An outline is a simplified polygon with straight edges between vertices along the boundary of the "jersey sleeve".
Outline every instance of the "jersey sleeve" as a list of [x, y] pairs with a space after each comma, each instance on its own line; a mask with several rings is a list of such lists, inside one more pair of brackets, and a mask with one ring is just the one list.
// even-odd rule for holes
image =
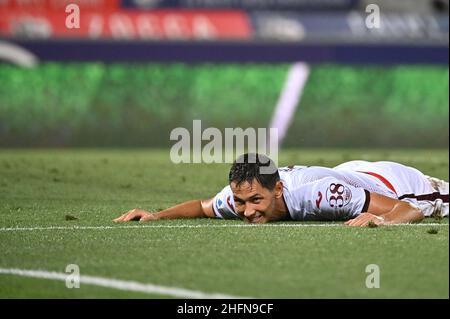
[[309, 184], [307, 188], [302, 192], [304, 197], [302, 202], [306, 205], [305, 209], [306, 219], [317, 220], [346, 220], [354, 218], [363, 212], [367, 211], [370, 200], [370, 193], [363, 188], [355, 187], [343, 181], [329, 177], [317, 181]]
[[228, 219], [235, 219], [240, 217], [236, 212], [233, 195], [230, 186], [226, 186], [214, 197], [213, 202], [213, 209], [214, 213], [217, 218]]

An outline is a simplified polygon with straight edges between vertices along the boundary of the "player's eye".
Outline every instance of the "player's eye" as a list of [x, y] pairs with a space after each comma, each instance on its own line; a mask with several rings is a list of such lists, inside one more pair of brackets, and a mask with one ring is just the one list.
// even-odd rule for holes
[[251, 201], [255, 204], [259, 204], [261, 202], [261, 198], [256, 198]]

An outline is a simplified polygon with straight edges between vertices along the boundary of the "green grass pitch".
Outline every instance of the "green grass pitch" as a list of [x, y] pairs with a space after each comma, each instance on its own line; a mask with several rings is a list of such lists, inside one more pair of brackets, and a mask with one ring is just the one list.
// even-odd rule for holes
[[[78, 264], [82, 274], [214, 293], [261, 298], [449, 298], [449, 256], [448, 219], [441, 220], [439, 225], [378, 227], [374, 228], [352, 228], [338, 225], [331, 227], [235, 227], [243, 222], [208, 219], [161, 221], [146, 224], [130, 223], [137, 228], [121, 228], [110, 220], [127, 210], [138, 207], [153, 211], [190, 199], [211, 197], [226, 184], [229, 164], [171, 164], [168, 150], [0, 150], [0, 267], [63, 272], [67, 264]], [[350, 159], [392, 160], [413, 166], [428, 174], [448, 180], [448, 150], [283, 150], [279, 165], [297, 164], [331, 166]], [[84, 284], [78, 289], [69, 289], [60, 281], [0, 274], [0, 298], [166, 298], [171, 296], [126, 291]], [[370, 263], [380, 266], [380, 288], [368, 289], [365, 284], [367, 275], [365, 269]], [[62, 229], [5, 230], [17, 227], [44, 227], [58, 226]], [[199, 225], [203, 227], [168, 228], [164, 225]], [[76, 226], [89, 226], [93, 228], [69, 229]], [[74, 216], [75, 220], [67, 220], [66, 215]], [[434, 219], [423, 223], [437, 223]]]

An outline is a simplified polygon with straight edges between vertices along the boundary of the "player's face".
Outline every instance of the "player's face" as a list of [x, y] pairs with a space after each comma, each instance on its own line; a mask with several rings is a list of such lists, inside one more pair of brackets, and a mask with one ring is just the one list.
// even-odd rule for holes
[[235, 182], [231, 182], [230, 186], [234, 196], [235, 205], [237, 212], [246, 222], [253, 223], [264, 223], [277, 220], [279, 217], [275, 215], [275, 207], [276, 191], [265, 188], [258, 182], [255, 179], [252, 183], [244, 182], [237, 186]]

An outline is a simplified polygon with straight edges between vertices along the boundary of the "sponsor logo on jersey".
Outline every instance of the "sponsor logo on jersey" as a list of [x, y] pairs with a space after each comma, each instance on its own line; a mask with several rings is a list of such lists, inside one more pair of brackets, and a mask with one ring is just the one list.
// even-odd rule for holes
[[327, 188], [326, 193], [326, 200], [332, 208], [340, 208], [347, 205], [350, 201], [352, 197], [352, 193], [350, 189], [347, 187], [341, 184], [337, 183], [331, 183], [329, 187]]
[[231, 202], [231, 198], [229, 195], [226, 200], [229, 207], [233, 212], [235, 212], [234, 208]]
[[320, 204], [322, 200], [323, 196], [321, 192], [319, 190], [318, 194], [318, 198], [316, 200], [316, 204], [317, 208], [320, 208]]

